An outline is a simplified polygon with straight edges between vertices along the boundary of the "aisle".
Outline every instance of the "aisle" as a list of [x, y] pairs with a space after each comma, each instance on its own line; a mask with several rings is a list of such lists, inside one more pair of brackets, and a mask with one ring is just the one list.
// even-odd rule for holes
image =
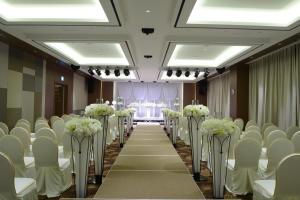
[[203, 199], [205, 198], [194, 181], [191, 175], [184, 164], [161, 127], [158, 125], [138, 125], [124, 147], [112, 168], [97, 192], [94, 198], [111, 198], [120, 199], [124, 198], [131, 199]]

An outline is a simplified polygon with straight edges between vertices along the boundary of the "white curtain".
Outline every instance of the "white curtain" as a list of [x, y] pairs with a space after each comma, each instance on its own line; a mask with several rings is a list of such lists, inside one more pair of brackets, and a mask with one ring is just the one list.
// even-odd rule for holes
[[216, 77], [209, 81], [208, 85], [207, 100], [208, 107], [210, 111], [210, 112], [213, 116], [221, 118], [222, 117], [229, 117], [230, 115], [230, 75], [231, 74], [227, 73]]
[[284, 129], [292, 125], [300, 125], [300, 91], [299, 87], [300, 83], [300, 44], [296, 44], [265, 57], [250, 64], [249, 75], [249, 118], [255, 120], [260, 125], [266, 122], [272, 122], [281, 128]]

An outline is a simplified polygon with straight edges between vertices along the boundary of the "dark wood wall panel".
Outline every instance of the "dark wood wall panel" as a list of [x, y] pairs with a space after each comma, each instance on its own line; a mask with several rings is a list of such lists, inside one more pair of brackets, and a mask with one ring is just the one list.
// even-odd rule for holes
[[113, 100], [113, 92], [114, 94], [113, 88], [114, 90], [113, 86], [113, 82], [107, 81], [102, 81], [102, 97], [104, 101], [104, 102], [108, 100], [108, 101], [112, 102]]
[[[48, 118], [54, 115], [54, 89], [55, 83], [63, 84], [64, 85], [68, 86], [67, 111], [68, 113], [72, 113], [73, 105], [73, 76], [74, 72], [70, 69], [67, 68], [63, 65], [57, 64], [59, 63], [49, 62], [48, 60], [46, 67], [46, 79], [45, 110], [45, 117]], [[64, 76], [64, 81], [61, 81], [61, 76]]]
[[184, 83], [183, 86], [183, 107], [192, 103], [192, 99], [193, 101], [195, 97], [195, 83]]
[[92, 104], [97, 102], [97, 99], [100, 99], [101, 93], [101, 81], [97, 79], [92, 78], [92, 79], [87, 80], [91, 83], [89, 84], [94, 84], [91, 86], [92, 85], [88, 85], [88, 87], [92, 87], [92, 90], [91, 88], [87, 89], [89, 90], [88, 95], [88, 104]]

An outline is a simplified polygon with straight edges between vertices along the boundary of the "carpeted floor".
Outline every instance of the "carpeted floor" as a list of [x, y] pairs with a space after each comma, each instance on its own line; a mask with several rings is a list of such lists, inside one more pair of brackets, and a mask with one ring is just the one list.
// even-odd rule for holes
[[[104, 172], [103, 176], [107, 176], [106, 175], [115, 161], [121, 150], [117, 139], [113, 143], [107, 146], [106, 151], [105, 157]], [[201, 190], [205, 197], [209, 199], [212, 198], [212, 178], [210, 173], [206, 166], [206, 162], [202, 162], [201, 167], [202, 165], [202, 170], [201, 175], [202, 175], [209, 179], [206, 181], [197, 182], [197, 184]], [[176, 150], [190, 171], [192, 173], [192, 167], [191, 152], [190, 147], [186, 145], [181, 139], [177, 139]], [[97, 191], [100, 185], [94, 184], [93, 181], [93, 165], [91, 162], [90, 173], [88, 188], [88, 196], [86, 197], [92, 198]], [[60, 198], [74, 198], [75, 196], [75, 186], [73, 185], [70, 189], [64, 192]], [[225, 194], [225, 199], [235, 199], [252, 200], [252, 195], [234, 197], [231, 193], [227, 192]], [[48, 199], [47, 197], [43, 196], [39, 196], [39, 200]], [[59, 198], [50, 198], [54, 200], [58, 200]]]

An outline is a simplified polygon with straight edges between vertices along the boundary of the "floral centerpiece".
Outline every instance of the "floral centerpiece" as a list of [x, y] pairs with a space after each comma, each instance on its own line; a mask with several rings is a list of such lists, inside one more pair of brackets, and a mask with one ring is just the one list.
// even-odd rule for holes
[[108, 117], [113, 114], [114, 114], [114, 109], [110, 106], [106, 104], [91, 104], [85, 108], [85, 115], [92, 118], [99, 120], [102, 126], [102, 129], [93, 138], [93, 146], [92, 148], [94, 153], [93, 154], [95, 162], [95, 175], [96, 183], [101, 184], [102, 182], [102, 177], [104, 165], [104, 160], [106, 141], [108, 129]]
[[235, 134], [239, 129], [233, 122], [226, 119], [208, 119], [202, 123], [202, 129], [207, 133], [209, 142], [210, 156], [210, 161], [209, 161], [213, 175], [213, 194], [214, 198], [224, 198], [224, 188], [226, 180], [226, 169], [228, 162], [228, 155], [230, 148], [231, 135]]
[[115, 116], [120, 117], [128, 117], [130, 115], [130, 111], [126, 109], [123, 110], [115, 111]]
[[113, 114], [114, 114], [114, 109], [110, 106], [106, 104], [92, 104], [88, 106], [85, 109], [85, 115], [91, 117], [96, 118], [100, 116], [109, 116]]
[[168, 117], [171, 119], [177, 118], [181, 116], [182, 116], [181, 112], [174, 111], [170, 110], [169, 112], [168, 110]]
[[207, 107], [203, 105], [189, 105], [185, 106], [185, 107], [183, 111], [183, 115], [187, 117], [200, 117], [209, 115], [209, 111], [208, 107]]
[[71, 143], [72, 153], [75, 159], [74, 163], [75, 165], [75, 169], [76, 177], [75, 175], [76, 191], [76, 197], [80, 198], [84, 198], [86, 195], [87, 182], [88, 172], [88, 168], [89, 164], [88, 161], [90, 157], [90, 148], [92, 141], [92, 137], [100, 131], [101, 125], [99, 121], [94, 119], [86, 118], [73, 118], [67, 122], [65, 128], [65, 132], [70, 135], [71, 139]]

